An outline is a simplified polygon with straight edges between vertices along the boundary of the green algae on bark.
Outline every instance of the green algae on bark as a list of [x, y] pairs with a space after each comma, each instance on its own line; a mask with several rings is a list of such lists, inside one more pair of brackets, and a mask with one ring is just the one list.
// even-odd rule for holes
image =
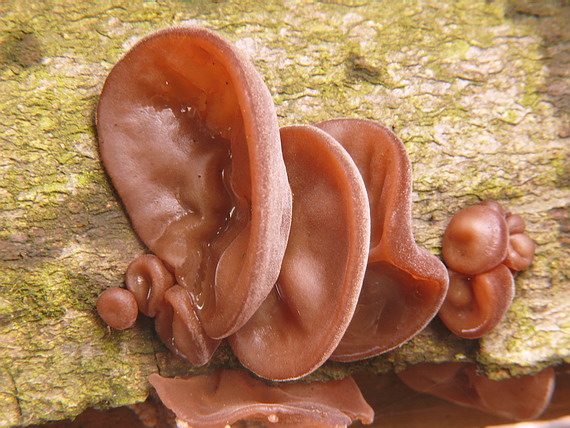
[[[501, 327], [479, 342], [456, 339], [436, 321], [411, 342], [383, 356], [352, 364], [327, 363], [312, 379], [339, 378], [356, 369], [380, 372], [423, 361], [479, 361], [483, 370], [497, 377], [525, 373], [563, 361], [570, 362], [569, 253], [570, 239], [568, 235], [570, 116], [567, 94], [570, 86], [568, 49], [570, 8], [557, 2], [541, 2], [538, 12], [522, 2], [492, 1], [326, 2], [292, 1], [287, 3], [176, 1], [104, 1], [80, 4], [62, 0], [0, 2], [0, 150], [0, 380], [0, 425], [15, 425], [72, 417], [88, 406], [110, 407], [142, 401], [148, 392], [147, 375], [158, 370], [171, 375], [189, 373], [192, 369], [174, 359], [157, 340], [149, 320], [142, 318], [133, 331], [109, 331], [95, 315], [95, 297], [105, 288], [121, 284], [127, 264], [143, 250], [99, 162], [93, 115], [101, 86], [113, 63], [139, 38], [158, 28], [176, 24], [197, 24], [220, 31], [252, 59], [272, 91], [281, 125], [315, 122], [337, 116], [366, 117], [393, 127], [405, 144], [414, 168], [414, 230], [417, 242], [437, 254], [447, 219], [462, 207], [492, 196], [527, 220], [530, 235], [540, 245], [532, 268], [518, 276], [516, 300]], [[224, 346], [210, 367], [238, 367], [236, 360]]]

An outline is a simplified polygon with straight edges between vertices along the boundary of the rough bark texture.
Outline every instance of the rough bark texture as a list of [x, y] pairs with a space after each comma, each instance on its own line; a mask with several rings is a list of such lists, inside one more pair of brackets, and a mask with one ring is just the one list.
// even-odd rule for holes
[[[539, 246], [533, 267], [517, 277], [516, 299], [503, 325], [480, 342], [456, 339], [437, 321], [410, 343], [384, 356], [353, 365], [327, 364], [313, 378], [339, 377], [356, 368], [380, 371], [419, 361], [476, 360], [493, 376], [507, 376], [570, 360], [569, 216], [570, 186], [569, 155], [570, 133], [570, 7], [567, 1], [509, 2], [487, 0], [379, 2], [358, 1], [312, 3], [304, 0], [282, 3], [181, 1], [0, 1], [0, 425], [6, 426], [72, 417], [88, 406], [110, 407], [143, 401], [148, 391], [147, 375], [159, 369], [166, 374], [188, 372], [188, 366], [174, 362], [155, 337], [150, 320], [140, 320], [136, 328], [123, 332], [109, 331], [98, 318], [94, 309], [96, 296], [107, 287], [120, 284], [127, 264], [143, 250], [99, 162], [94, 124], [94, 111], [102, 84], [113, 63], [135, 41], [155, 29], [174, 24], [197, 24], [221, 31], [254, 61], [274, 95], [281, 124], [310, 123], [337, 116], [366, 117], [391, 125], [405, 143], [414, 166], [414, 227], [417, 241], [437, 254], [446, 220], [461, 207], [494, 197], [528, 220], [529, 233]], [[236, 366], [236, 362], [224, 347], [214, 360], [214, 365]]]

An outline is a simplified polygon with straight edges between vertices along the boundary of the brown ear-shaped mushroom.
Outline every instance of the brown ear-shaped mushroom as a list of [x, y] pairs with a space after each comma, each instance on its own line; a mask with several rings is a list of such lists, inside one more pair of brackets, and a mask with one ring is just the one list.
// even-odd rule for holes
[[439, 317], [448, 328], [456, 335], [467, 338], [478, 338], [489, 332], [500, 322], [507, 311], [514, 297], [515, 286], [514, 279], [509, 269], [502, 263], [490, 271], [476, 275], [470, 276], [449, 270], [450, 279], [448, 294], [439, 312]]
[[444, 234], [442, 242], [442, 255], [449, 268], [450, 281], [448, 294], [439, 312], [439, 316], [446, 326], [457, 335], [468, 338], [478, 338], [492, 330], [501, 320], [508, 309], [514, 296], [515, 286], [514, 279], [510, 270], [519, 270], [528, 267], [531, 263], [535, 248], [534, 242], [525, 234], [525, 223], [522, 217], [507, 212], [497, 201], [487, 200], [478, 205], [465, 208], [453, 216]]
[[525, 234], [526, 226], [524, 219], [519, 215], [507, 213], [506, 216], [506, 220], [509, 230], [509, 242], [507, 250], [507, 255], [504, 262], [511, 270], [516, 271], [524, 270], [530, 266], [532, 262], [536, 248], [535, 242]]
[[280, 148], [277, 120], [271, 96], [252, 64], [239, 54], [233, 46], [210, 30], [180, 27], [159, 31], [141, 40], [113, 68], [104, 85], [97, 112], [97, 125], [102, 159], [138, 234], [151, 251], [173, 268], [176, 282], [188, 292], [195, 310], [208, 335], [219, 338], [232, 334], [246, 322], [269, 293], [278, 276], [290, 226], [291, 196]]
[[132, 292], [136, 299], [140, 311], [144, 314], [150, 317], [156, 317], [158, 311], [162, 309], [166, 303], [164, 297], [167, 290], [172, 287], [175, 283], [174, 277], [158, 257], [150, 254], [145, 254], [138, 257], [130, 263], [127, 269], [125, 280], [127, 289]]
[[[128, 290], [134, 298], [140, 311], [146, 315], [155, 318], [155, 326], [159, 336], [172, 352], [198, 366], [206, 364], [211, 358], [221, 341], [210, 338], [205, 332], [193, 309], [188, 292], [174, 282], [174, 277], [159, 258], [153, 255], [146, 254], [139, 257], [129, 264], [126, 275], [126, 283]], [[127, 311], [118, 309], [117, 311], [125, 312]]]
[[280, 275], [270, 295], [247, 323], [229, 339], [232, 348], [243, 365], [261, 377], [277, 380], [284, 380], [298, 378], [316, 369], [329, 357], [340, 341], [353, 315], [366, 267], [370, 234], [370, 218], [366, 190], [357, 168], [346, 151], [329, 135], [314, 126], [289, 126], [281, 129], [282, 147], [289, 180], [293, 194], [293, 218], [290, 236]]
[[403, 145], [390, 130], [372, 121], [356, 119], [333, 119], [316, 125], [341, 143], [355, 162], [365, 183], [369, 199], [371, 218], [371, 241], [367, 270], [354, 318], [332, 358], [341, 361], [349, 361], [370, 357], [389, 350], [403, 343], [419, 332], [436, 315], [447, 290], [448, 276], [444, 266], [436, 257], [416, 245], [411, 230], [411, 166]]
[[177, 418], [196, 428], [220, 428], [230, 425], [238, 420], [261, 421], [273, 427], [345, 427], [358, 418], [365, 424], [370, 424], [375, 416], [372, 408], [366, 403], [353, 379], [349, 377], [339, 381], [304, 383], [294, 383], [270, 386], [242, 371], [221, 370], [213, 373], [182, 379], [168, 379], [155, 374], [150, 376], [150, 382], [155, 388], [163, 404], [174, 412]]
[[547, 368], [537, 374], [510, 378], [502, 380], [492, 380], [482, 375], [478, 375], [476, 365], [472, 363], [425, 363], [411, 366], [402, 371], [397, 373], [401, 380], [411, 388], [417, 391], [428, 393], [463, 406], [473, 407], [486, 412], [512, 419], [523, 420], [536, 418], [544, 411], [549, 404], [554, 387], [554, 368]]
[[504, 216], [491, 207], [484, 205], [478, 205], [464, 208], [454, 215], [446, 228], [442, 241], [442, 255], [449, 269], [466, 274], [473, 275], [489, 271], [502, 262], [506, 258], [509, 235], [509, 231]]

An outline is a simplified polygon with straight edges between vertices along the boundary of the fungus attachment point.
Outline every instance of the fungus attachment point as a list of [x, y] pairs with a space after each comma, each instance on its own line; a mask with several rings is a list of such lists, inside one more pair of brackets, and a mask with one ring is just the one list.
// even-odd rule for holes
[[449, 269], [450, 282], [448, 295], [439, 312], [439, 317], [449, 329], [459, 336], [467, 338], [478, 338], [489, 332], [502, 320], [514, 297], [515, 287], [514, 279], [510, 270], [520, 270], [530, 266], [535, 250], [535, 243], [525, 234], [525, 221], [518, 215], [514, 215], [507, 211], [496, 201], [487, 200], [478, 205], [462, 209], [451, 220], [444, 234], [442, 245], [442, 254]]
[[205, 428], [223, 427], [239, 420], [257, 421], [275, 426], [324, 428], [329, 427], [344, 427], [359, 419], [367, 425], [373, 421], [374, 413], [371, 407], [367, 404], [351, 376], [339, 381], [303, 383], [290, 383], [273, 386], [269, 386], [261, 381], [253, 378], [244, 371], [219, 370], [213, 373], [186, 378], [168, 379], [155, 374], [150, 376], [150, 382], [155, 388], [163, 404], [174, 412], [178, 420], [184, 421], [191, 426]]
[[124, 288], [107, 288], [99, 297], [96, 305], [98, 313], [105, 323], [114, 329], [123, 330], [131, 327], [135, 324], [138, 314], [138, 308], [136, 300], [133, 294]]
[[535, 419], [545, 410], [549, 403], [554, 389], [554, 380], [555, 376], [553, 368], [547, 368], [536, 374], [509, 378], [502, 380], [492, 380], [485, 376], [477, 374], [477, 366], [472, 363], [425, 363], [410, 366], [397, 374], [404, 383], [416, 391], [428, 393], [463, 406], [473, 407], [486, 412], [511, 419], [520, 420]]
[[398, 346], [422, 330], [437, 312], [447, 291], [448, 277], [444, 265], [432, 254], [416, 245], [411, 231], [411, 166], [403, 145], [390, 130], [372, 121], [357, 119], [332, 119], [316, 125], [337, 140], [348, 152], [356, 164], [365, 184], [369, 201], [371, 221], [370, 253], [362, 289], [354, 316], [342, 340], [332, 356], [334, 360], [351, 361], [374, 356]]
[[[248, 320], [268, 294], [276, 281], [285, 249], [291, 219], [291, 196], [281, 152], [276, 113], [270, 93], [251, 63], [241, 56], [234, 47], [215, 33], [201, 28], [176, 27], [156, 32], [138, 42], [113, 68], [104, 85], [97, 112], [97, 125], [101, 155], [103, 162], [139, 236], [152, 252], [171, 269], [176, 283], [188, 293], [197, 317], [209, 336], [219, 338], [230, 336]], [[152, 297], [142, 309], [154, 314], [156, 309]]]
[[366, 190], [356, 166], [346, 151], [330, 135], [313, 126], [289, 126], [281, 129], [282, 147], [289, 180], [294, 197], [292, 227], [280, 275], [273, 290], [249, 322], [229, 339], [232, 349], [245, 367], [262, 377], [277, 380], [288, 380], [301, 377], [316, 369], [327, 360], [337, 346], [353, 315], [366, 268], [370, 235], [370, 218]]

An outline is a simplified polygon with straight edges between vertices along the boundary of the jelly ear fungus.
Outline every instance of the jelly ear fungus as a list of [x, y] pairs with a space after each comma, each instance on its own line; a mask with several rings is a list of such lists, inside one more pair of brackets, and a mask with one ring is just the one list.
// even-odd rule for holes
[[214, 33], [201, 28], [179, 27], [156, 32], [138, 42], [113, 68], [104, 85], [97, 112], [97, 128], [103, 162], [140, 238], [174, 275], [174, 280], [188, 296], [187, 301], [208, 336], [220, 339], [232, 334], [248, 320], [267, 296], [277, 279], [286, 245], [291, 219], [291, 195], [281, 151], [276, 113], [268, 90], [251, 63], [239, 54], [233, 46]]
[[555, 382], [555, 373], [552, 367], [547, 368], [534, 375], [527, 375], [498, 380], [493, 380], [483, 375], [478, 374], [476, 363], [449, 362], [447, 363], [424, 363], [410, 366], [397, 374], [404, 383], [414, 390], [431, 394], [460, 405], [476, 408], [485, 412], [516, 420], [524, 420], [536, 418], [544, 411], [550, 402]]
[[467, 338], [479, 338], [495, 328], [503, 318], [513, 299], [515, 291], [515, 284], [512, 272], [527, 268], [531, 264], [535, 249], [535, 243], [524, 233], [526, 226], [522, 217], [507, 211], [496, 201], [486, 200], [478, 205], [464, 208], [455, 214], [450, 221], [445, 231], [442, 242], [442, 255], [448, 267], [450, 280], [449, 291], [439, 313], [439, 317], [452, 332], [459, 336]]
[[370, 424], [374, 417], [374, 412], [364, 399], [357, 385], [351, 377], [329, 382], [287, 383], [270, 386], [242, 371], [220, 370], [212, 373], [186, 378], [168, 379], [156, 374], [150, 375], [150, 381], [157, 391], [162, 402], [176, 414], [177, 421], [182, 421], [193, 427], [208, 428], [219, 428], [228, 426], [241, 419], [262, 422], [272, 427], [311, 427], [315, 428], [338, 427], [346, 427], [359, 418], [364, 424]]
[[316, 127], [307, 125], [299, 125], [281, 128], [282, 147], [289, 180], [293, 194], [293, 214], [291, 231], [280, 275], [271, 293], [250, 320], [229, 339], [232, 349], [244, 366], [260, 376], [275, 380], [288, 380], [301, 377], [316, 369], [328, 359], [340, 341], [353, 315], [360, 291], [368, 256], [370, 233], [370, 216], [365, 186], [356, 166], [342, 146], [328, 134]]
[[436, 314], [446, 294], [448, 283], [448, 276], [444, 266], [434, 255], [416, 245], [411, 231], [411, 166], [403, 145], [393, 132], [373, 121], [358, 119], [332, 119], [316, 125], [337, 140], [348, 152], [357, 166], [365, 184], [370, 205], [371, 225], [370, 251], [364, 281], [354, 317], [332, 358], [341, 361], [350, 361], [370, 357], [397, 347], [421, 331]]

